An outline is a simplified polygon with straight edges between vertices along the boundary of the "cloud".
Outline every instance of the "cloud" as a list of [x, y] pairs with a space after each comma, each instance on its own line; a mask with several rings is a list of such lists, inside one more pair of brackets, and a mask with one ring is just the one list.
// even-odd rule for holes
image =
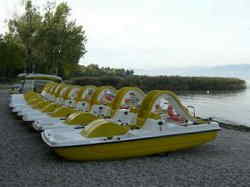
[[[249, 22], [250, 14], [249, 10], [250, 6], [250, 2], [246, 0], [241, 0], [237, 1], [231, 0], [206, 0], [202, 1], [196, 0], [189, 0], [185, 1], [181, 0], [172, 1], [158, 0], [153, 1], [145, 0], [140, 0], [136, 1], [130, 0], [125, 1], [109, 0], [105, 1], [93, 0], [82, 1], [68, 0], [68, 3], [72, 9], [72, 19], [76, 19], [77, 23], [83, 25], [87, 33], [88, 39], [87, 48], [88, 52], [85, 57], [80, 62], [84, 64], [94, 63], [104, 66], [135, 68], [146, 68], [150, 70], [151, 68], [190, 66], [200, 65], [204, 66], [224, 64], [250, 63], [250, 29]], [[0, 11], [0, 17], [9, 17], [16, 8], [10, 8], [16, 3], [21, 1], [15, 0], [5, 4], [0, 8], [9, 7], [9, 11]], [[41, 4], [45, 1], [35, 1]]]

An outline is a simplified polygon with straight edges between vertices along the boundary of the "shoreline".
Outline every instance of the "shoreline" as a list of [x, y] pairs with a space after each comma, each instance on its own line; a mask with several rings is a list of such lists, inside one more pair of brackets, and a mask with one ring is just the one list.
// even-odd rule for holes
[[33, 131], [24, 123], [20, 120], [16, 119], [8, 108], [7, 91], [0, 89], [0, 117], [1, 121], [0, 130], [0, 155], [1, 159], [0, 164], [0, 186], [32, 186], [43, 187], [52, 186], [56, 187], [69, 186], [105, 186], [103, 187], [118, 186], [124, 187], [131, 186], [206, 186], [246, 186], [250, 185], [250, 177], [246, 174], [250, 172], [250, 149], [246, 149], [249, 145], [250, 139], [249, 133], [245, 132], [222, 128], [217, 138], [213, 141], [195, 148], [163, 154], [121, 160], [80, 162], [63, 160], [55, 155], [48, 146], [41, 141], [40, 134]]
[[89, 84], [97, 86], [106, 85], [110, 85], [119, 88], [127, 86], [133, 86], [138, 87], [145, 91], [150, 90], [171, 90], [175, 92], [184, 91], [237, 91], [244, 90], [248, 87], [246, 81], [239, 78], [221, 77], [208, 77], [202, 76], [198, 77], [180, 76], [143, 76], [139, 75], [121, 76], [112, 76], [88, 76], [76, 77], [71, 79], [71, 84], [80, 85], [89, 85]]
[[[239, 131], [250, 132], [250, 126], [245, 125], [243, 124], [239, 124], [226, 120], [222, 119], [212, 118], [212, 121], [217, 122], [220, 126], [220, 127], [228, 129], [237, 130]], [[8, 84], [0, 84], [0, 91], [2, 90], [6, 90], [10, 88], [10, 85]], [[204, 120], [208, 120], [200, 117], [199, 117], [197, 117]]]
[[218, 125], [223, 128], [235, 130], [239, 131], [250, 132], [250, 127], [244, 125], [232, 124], [216, 120], [211, 120], [216, 122], [220, 124]]

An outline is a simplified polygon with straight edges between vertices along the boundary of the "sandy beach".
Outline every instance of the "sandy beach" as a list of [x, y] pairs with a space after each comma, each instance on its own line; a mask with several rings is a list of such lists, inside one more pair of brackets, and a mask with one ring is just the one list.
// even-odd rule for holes
[[80, 162], [74, 162], [61, 159], [54, 154], [40, 138], [40, 134], [33, 131], [21, 121], [16, 119], [8, 107], [8, 94], [6, 90], [0, 90], [0, 187], [25, 186], [50, 186], [57, 187], [70, 186], [138, 186], [250, 186], [250, 133], [227, 129], [223, 129], [216, 140], [204, 145], [193, 149], [165, 154], [130, 159], [126, 160], [104, 161]]

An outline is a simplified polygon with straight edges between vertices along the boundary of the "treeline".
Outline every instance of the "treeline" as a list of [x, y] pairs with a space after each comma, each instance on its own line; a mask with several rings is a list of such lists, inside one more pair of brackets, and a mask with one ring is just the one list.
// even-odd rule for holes
[[4, 36], [0, 35], [0, 82], [5, 82], [9, 81], [19, 73], [19, 72], [23, 72], [24, 64], [25, 52], [22, 46], [19, 45], [21, 44], [16, 43], [11, 36], [7, 35]]
[[29, 73], [33, 72], [40, 73], [56, 74], [65, 77], [70, 77], [72, 72], [75, 72], [78, 68], [78, 64], [79, 60], [86, 52], [85, 46], [86, 42], [86, 36], [82, 26], [78, 26], [75, 21], [70, 20], [70, 7], [64, 2], [57, 5], [54, 3], [48, 2], [44, 8], [40, 8], [33, 5], [31, 0], [26, 0], [24, 5], [25, 9], [24, 13], [20, 16], [16, 16], [8, 20], [8, 31], [0, 37], [0, 77], [8, 79], [15, 77], [19, 73], [25, 72]]
[[87, 76], [119, 76], [123, 77], [126, 76], [130, 76], [134, 74], [134, 72], [133, 70], [129, 70], [121, 68], [117, 69], [117, 68], [104, 67], [100, 67], [96, 64], [92, 64], [85, 66], [80, 64], [78, 70], [73, 73], [72, 72], [72, 76], [76, 77]]
[[111, 85], [117, 88], [120, 88], [126, 86], [135, 86], [140, 88], [145, 91], [154, 90], [163, 90], [182, 91], [186, 91], [193, 90], [191, 91], [210, 90], [236, 90], [245, 89], [246, 85], [245, 81], [240, 79], [234, 78], [208, 77], [194, 77], [172, 76], [142, 76], [132, 75], [124, 77], [118, 76], [108, 76], [90, 77], [90, 76], [74, 78], [71, 81], [72, 84], [81, 85], [94, 85], [98, 86], [105, 85]]

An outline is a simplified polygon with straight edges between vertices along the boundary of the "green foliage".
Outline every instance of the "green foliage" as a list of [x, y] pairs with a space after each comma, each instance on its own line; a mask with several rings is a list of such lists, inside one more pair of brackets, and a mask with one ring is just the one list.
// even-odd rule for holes
[[107, 67], [100, 67], [96, 64], [91, 64], [87, 66], [81, 65], [79, 65], [78, 71], [74, 72], [75, 73], [71, 76], [77, 77], [84, 76], [111, 76], [109, 75], [116, 76], [121, 76], [121, 77], [133, 75], [134, 74], [134, 70], [118, 69]]
[[16, 41], [17, 42], [21, 44], [25, 50], [25, 59], [24, 57], [26, 71], [31, 73], [33, 69], [34, 70], [37, 59], [34, 52], [36, 48], [35, 47], [37, 43], [37, 39], [36, 35], [39, 28], [41, 24], [42, 18], [40, 14], [36, 8], [32, 6], [32, 1], [27, 1], [25, 5], [25, 13], [19, 17], [13, 17], [15, 18], [9, 20], [8, 24], [9, 28], [9, 33], [15, 37]]
[[16, 42], [14, 37], [12, 35], [8, 34], [7, 36], [7, 34], [3, 37], [4, 36], [0, 36], [0, 81], [9, 81], [10, 76], [11, 77], [15, 77], [17, 73], [23, 71], [24, 65], [24, 57], [25, 55], [24, 48]]
[[136, 86], [144, 90], [144, 91], [157, 90], [187, 91], [192, 90], [196, 91], [205, 90], [234, 90], [245, 89], [246, 85], [245, 81], [240, 79], [234, 78], [208, 77], [192, 77], [170, 76], [138, 76], [132, 75], [127, 77], [113, 76], [109, 76], [87, 77], [81, 77], [75, 78], [71, 80], [72, 84], [83, 85], [93, 84], [98, 86], [103, 85], [111, 85], [117, 88], [120, 88], [126, 86]]
[[100, 67], [95, 64], [91, 64], [87, 66], [79, 66], [78, 71], [73, 75], [77, 77], [71, 80], [72, 84], [81, 85], [94, 85], [98, 86], [107, 85], [111, 85], [117, 88], [120, 88], [126, 86], [134, 86], [139, 87], [145, 91], [154, 90], [171, 90], [175, 91], [192, 90], [233, 90], [244, 89], [246, 86], [245, 81], [235, 78], [208, 77], [192, 77], [170, 76], [142, 76], [134, 75], [132, 70], [118, 69], [111, 68], [107, 67]]
[[[21, 16], [12, 18], [8, 21], [9, 31], [6, 35], [11, 35], [15, 39], [14, 42], [20, 46], [24, 51], [23, 59], [25, 71], [29, 73], [31, 72], [57, 74], [67, 78], [71, 73], [77, 69], [79, 60], [86, 52], [85, 45], [87, 39], [86, 38], [85, 32], [82, 27], [77, 25], [75, 21], [70, 20], [70, 9], [66, 2], [61, 3], [56, 6], [55, 3], [48, 2], [43, 11], [39, 11], [39, 9], [33, 5], [31, 0], [27, 0], [25, 3], [25, 12]], [[14, 70], [17, 67], [13, 66]], [[19, 72], [23, 72], [23, 70]]]
[[43, 49], [40, 50], [42, 58], [42, 65], [47, 64], [45, 71], [49, 73], [57, 73], [62, 76], [66, 75], [70, 75], [71, 72], [76, 69], [79, 59], [86, 53], [85, 46], [86, 39], [85, 32], [81, 26], [77, 26], [74, 21], [67, 21], [70, 11], [70, 10], [66, 3], [61, 3], [54, 9], [49, 3], [45, 17], [42, 23], [42, 27], [39, 31], [38, 35], [40, 39], [39, 43], [41, 43], [40, 47]]

